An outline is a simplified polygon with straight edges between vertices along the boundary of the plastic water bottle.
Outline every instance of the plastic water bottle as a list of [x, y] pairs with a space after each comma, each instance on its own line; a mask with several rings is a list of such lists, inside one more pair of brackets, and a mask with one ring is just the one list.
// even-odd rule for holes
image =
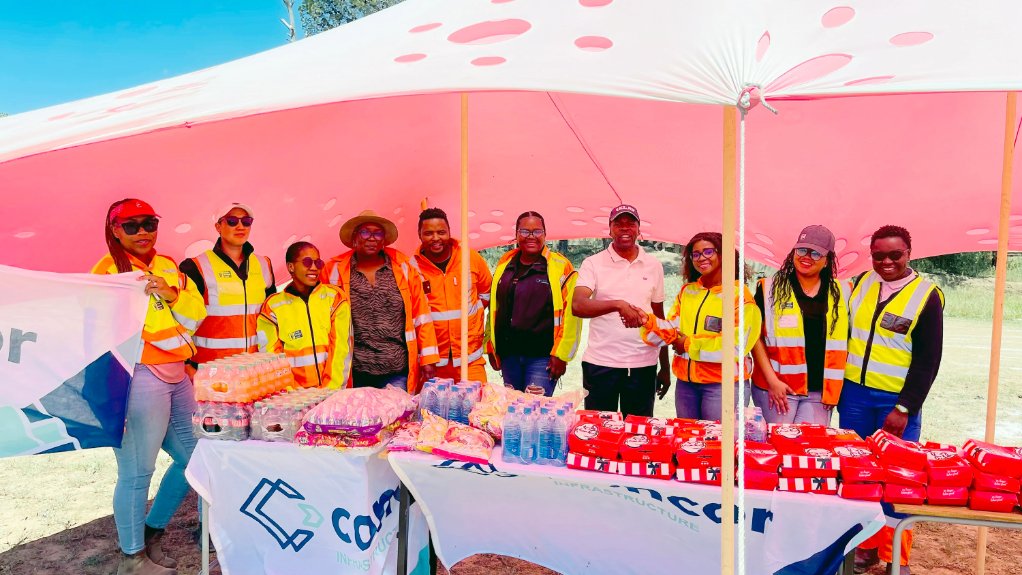
[[533, 413], [533, 406], [527, 406], [523, 408], [521, 427], [522, 427], [521, 438], [521, 462], [524, 464], [531, 464], [536, 463], [537, 459], [538, 443], [538, 434], [536, 418]]
[[444, 418], [448, 418], [449, 403], [449, 388], [447, 383], [438, 383], [435, 387], [436, 401], [433, 413], [438, 416]]
[[565, 409], [557, 409], [555, 416], [552, 421], [551, 430], [551, 445], [552, 455], [550, 465], [562, 467], [566, 465], [567, 449], [567, 433], [568, 425], [566, 413]]
[[755, 437], [754, 441], [763, 442], [767, 442], [767, 432], [768, 428], [761, 407], [755, 407], [754, 421]]
[[469, 417], [476, 403], [479, 392], [475, 386], [469, 385], [461, 400], [462, 404], [461, 411], [463, 419], [462, 423], [470, 424]]
[[464, 392], [461, 386], [457, 384], [451, 384], [448, 393], [448, 398], [447, 402], [448, 406], [447, 413], [447, 419], [454, 422], [465, 423], [462, 419], [462, 396]]
[[425, 384], [420, 396], [421, 408], [434, 414], [442, 416], [439, 391], [439, 386], [435, 380], [428, 380]]
[[536, 426], [538, 437], [538, 450], [536, 462], [543, 465], [552, 464], [554, 454], [552, 440], [552, 420], [549, 408], [544, 406], [540, 408]]
[[521, 420], [514, 404], [507, 407], [507, 412], [503, 424], [502, 453], [502, 461], [507, 462], [517, 463], [521, 462], [522, 432]]
[[471, 396], [468, 386], [463, 384], [455, 384], [451, 386], [451, 394], [448, 400], [448, 419], [454, 421], [468, 425], [468, 413], [472, 411], [472, 403], [467, 404], [468, 411], [464, 402]]

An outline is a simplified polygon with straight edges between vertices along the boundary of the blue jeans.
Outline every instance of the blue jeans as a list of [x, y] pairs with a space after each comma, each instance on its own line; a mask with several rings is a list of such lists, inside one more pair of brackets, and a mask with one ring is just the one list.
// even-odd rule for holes
[[408, 376], [408, 372], [399, 372], [388, 374], [378, 375], [352, 370], [352, 377], [353, 387], [371, 387], [381, 389], [389, 386], [403, 390], [407, 390]]
[[548, 369], [550, 356], [535, 357], [529, 356], [509, 355], [511, 356], [500, 356], [501, 373], [504, 384], [523, 392], [529, 384], [543, 387], [545, 396], [552, 396], [555, 383], [550, 377]]
[[[871, 388], [845, 379], [837, 408], [839, 412], [839, 423], [842, 428], [855, 430], [863, 439], [882, 428], [886, 418], [894, 408], [898, 401], [899, 394]], [[921, 436], [921, 411], [909, 417], [902, 438], [911, 441], [918, 441]], [[906, 515], [893, 512], [893, 506], [887, 503], [881, 503], [886, 516], [895, 519], [903, 519]]]
[[[196, 443], [191, 424], [191, 417], [196, 407], [192, 383], [188, 377], [176, 384], [169, 384], [159, 379], [144, 365], [137, 364], [130, 386], [122, 446], [114, 449], [118, 474], [113, 500], [114, 517], [121, 549], [126, 554], [136, 553], [144, 549], [144, 524], [160, 529], [165, 528], [189, 491], [189, 486], [184, 476], [184, 471]], [[148, 515], [146, 515], [146, 503], [158, 453], [161, 448], [170, 455], [173, 461], [163, 478]]]
[[[840, 427], [853, 430], [864, 439], [882, 427], [886, 418], [894, 408], [900, 394], [875, 389], [864, 386], [845, 379], [838, 405]], [[908, 422], [902, 437], [907, 440], [918, 441], [920, 437], [922, 416], [920, 412], [908, 417]]]
[[[722, 389], [720, 384], [708, 384], [694, 383], [678, 379], [676, 383], [675, 399], [677, 417], [691, 419], [720, 420], [722, 411]], [[750, 397], [749, 391], [750, 381], [744, 381], [744, 406], [748, 406]], [[737, 384], [736, 382], [735, 404], [737, 410]]]
[[779, 413], [769, 405], [769, 392], [754, 385], [751, 392], [754, 403], [762, 410], [766, 423], [801, 423], [820, 424], [829, 426], [831, 418], [831, 410], [825, 409], [822, 403], [822, 392], [814, 391], [806, 395], [787, 395], [788, 412], [784, 414]]

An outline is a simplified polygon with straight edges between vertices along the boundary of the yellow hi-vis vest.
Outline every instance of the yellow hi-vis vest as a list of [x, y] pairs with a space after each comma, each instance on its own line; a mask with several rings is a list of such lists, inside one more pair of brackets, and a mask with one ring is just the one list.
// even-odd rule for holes
[[244, 352], [255, 352], [258, 348], [257, 319], [272, 277], [268, 260], [264, 257], [251, 254], [247, 258], [248, 275], [246, 280], [242, 280], [233, 269], [214, 252], [209, 250], [192, 259], [203, 278], [206, 288], [204, 298], [206, 305], [207, 315], [192, 338], [196, 346], [195, 362], [202, 363]]
[[847, 359], [844, 378], [880, 390], [896, 393], [902, 391], [912, 358], [912, 332], [931, 293], [936, 290], [943, 304], [943, 294], [936, 285], [918, 276], [894, 295], [880, 313], [878, 313], [881, 278], [873, 271], [866, 273], [852, 292], [849, 308], [851, 323]]
[[289, 360], [296, 385], [303, 387], [318, 387], [341, 388], [346, 386], [349, 380], [352, 362], [352, 328], [350, 303], [346, 293], [335, 285], [319, 284], [312, 290], [307, 301], [287, 290], [272, 295], [264, 302], [258, 321], [260, 336], [259, 350], [285, 354]]
[[[206, 314], [201, 297], [195, 284], [184, 274], [180, 272], [175, 261], [157, 253], [148, 265], [128, 253], [128, 258], [135, 270], [151, 273], [163, 278], [168, 285], [177, 289], [179, 298], [169, 304], [155, 295], [151, 295], [142, 333], [143, 347], [140, 363], [148, 365], [157, 365], [187, 360], [195, 354], [192, 335]], [[105, 255], [93, 268], [91, 274], [118, 274], [116, 265], [111, 255]]]
[[[772, 297], [773, 277], [760, 280], [761, 289], [764, 296], [764, 317], [762, 337], [771, 366], [776, 375], [798, 395], [808, 395], [808, 376], [805, 347], [806, 341], [802, 312], [794, 294], [785, 301], [774, 301]], [[840, 396], [843, 381], [847, 352], [849, 286], [843, 281], [838, 283], [842, 292], [837, 302], [826, 286], [821, 284], [820, 289], [828, 290], [828, 308], [825, 320], [826, 324], [822, 403], [828, 405], [836, 405]], [[753, 375], [753, 382], [760, 388], [767, 389], [766, 380], [757, 368]], [[835, 320], [832, 311], [836, 308], [838, 312]]]
[[[544, 247], [541, 255], [547, 262], [547, 271], [549, 283], [551, 287], [554, 321], [553, 347], [549, 354], [569, 363], [574, 357], [578, 349], [582, 324], [582, 320], [571, 313], [573, 293], [578, 276], [571, 263], [565, 256]], [[500, 279], [511, 261], [517, 257], [520, 250], [516, 247], [503, 255], [494, 270], [490, 294], [490, 309], [489, 336], [485, 343], [488, 353], [496, 353], [496, 321], [499, 304], [497, 294]]]
[[[664, 320], [649, 314], [645, 325], [640, 328], [640, 337], [648, 345], [659, 347], [671, 344], [682, 336], [686, 336], [683, 352], [675, 354], [671, 370], [680, 380], [702, 384], [720, 384], [722, 380], [723, 343], [722, 334], [723, 301], [721, 285], [705, 288], [700, 280], [684, 284]], [[743, 380], [751, 378], [753, 371], [753, 361], [750, 354], [760, 335], [762, 317], [751, 293], [742, 281], [736, 280], [736, 308], [735, 325], [737, 329], [739, 304], [744, 310], [745, 348], [739, 350], [736, 343], [735, 355], [743, 358], [743, 374], [735, 373], [735, 382], [740, 376]]]

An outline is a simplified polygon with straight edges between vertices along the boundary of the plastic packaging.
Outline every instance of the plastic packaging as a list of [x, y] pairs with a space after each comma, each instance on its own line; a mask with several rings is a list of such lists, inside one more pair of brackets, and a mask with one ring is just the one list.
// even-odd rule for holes
[[421, 422], [416, 421], [414, 422], [404, 422], [401, 426], [394, 434], [388, 446], [388, 450], [393, 451], [411, 451], [415, 449], [418, 442], [419, 434], [422, 426]]
[[331, 433], [354, 436], [370, 436], [378, 433], [400, 419], [406, 418], [413, 412], [415, 405], [414, 399], [404, 391], [391, 387], [380, 389], [363, 387], [359, 388], [340, 389], [306, 414], [304, 421], [304, 428], [311, 433]]
[[551, 464], [555, 466], [562, 467], [566, 465], [567, 451], [567, 428], [568, 426], [566, 410], [562, 408], [556, 411], [556, 416], [554, 420], [552, 434], [552, 451]]
[[521, 459], [521, 447], [522, 435], [521, 420], [517, 411], [516, 406], [512, 405], [507, 407], [507, 413], [504, 420], [504, 431], [502, 443], [502, 461], [507, 462], [518, 463]]
[[459, 460], [482, 464], [488, 463], [494, 444], [493, 438], [485, 432], [457, 422], [450, 422], [442, 443], [433, 450], [434, 454]]
[[422, 424], [419, 433], [416, 449], [430, 453], [438, 446], [443, 443], [449, 423], [447, 420], [428, 411], [422, 410]]
[[538, 455], [539, 442], [536, 418], [533, 412], [533, 406], [526, 406], [523, 410], [522, 417], [521, 462], [524, 464], [531, 464], [536, 463]]

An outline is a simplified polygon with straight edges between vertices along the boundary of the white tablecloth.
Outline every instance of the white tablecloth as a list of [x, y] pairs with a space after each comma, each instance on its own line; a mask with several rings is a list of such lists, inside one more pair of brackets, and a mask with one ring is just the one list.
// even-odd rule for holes
[[[255, 441], [236, 442], [201, 439], [185, 472], [190, 484], [210, 506], [210, 531], [224, 575], [247, 575], [392, 574], [396, 572], [399, 481], [387, 461], [379, 456], [353, 456], [328, 448], [305, 448], [290, 444]], [[428, 573], [428, 534], [421, 511], [413, 505], [409, 526], [409, 573]]]
[[[565, 574], [684, 573], [705, 574], [720, 573], [720, 491], [718, 487], [532, 465], [528, 466], [499, 462], [499, 449], [494, 451], [493, 464], [479, 465], [447, 460], [422, 453], [391, 453], [391, 465], [425, 512], [439, 558], [448, 567], [475, 553], [495, 553], [525, 559]], [[884, 521], [879, 503], [846, 500], [833, 496], [757, 491], [746, 491], [746, 574], [759, 575], [778, 573], [821, 573], [838, 563], [850, 545], [878, 531]]]

